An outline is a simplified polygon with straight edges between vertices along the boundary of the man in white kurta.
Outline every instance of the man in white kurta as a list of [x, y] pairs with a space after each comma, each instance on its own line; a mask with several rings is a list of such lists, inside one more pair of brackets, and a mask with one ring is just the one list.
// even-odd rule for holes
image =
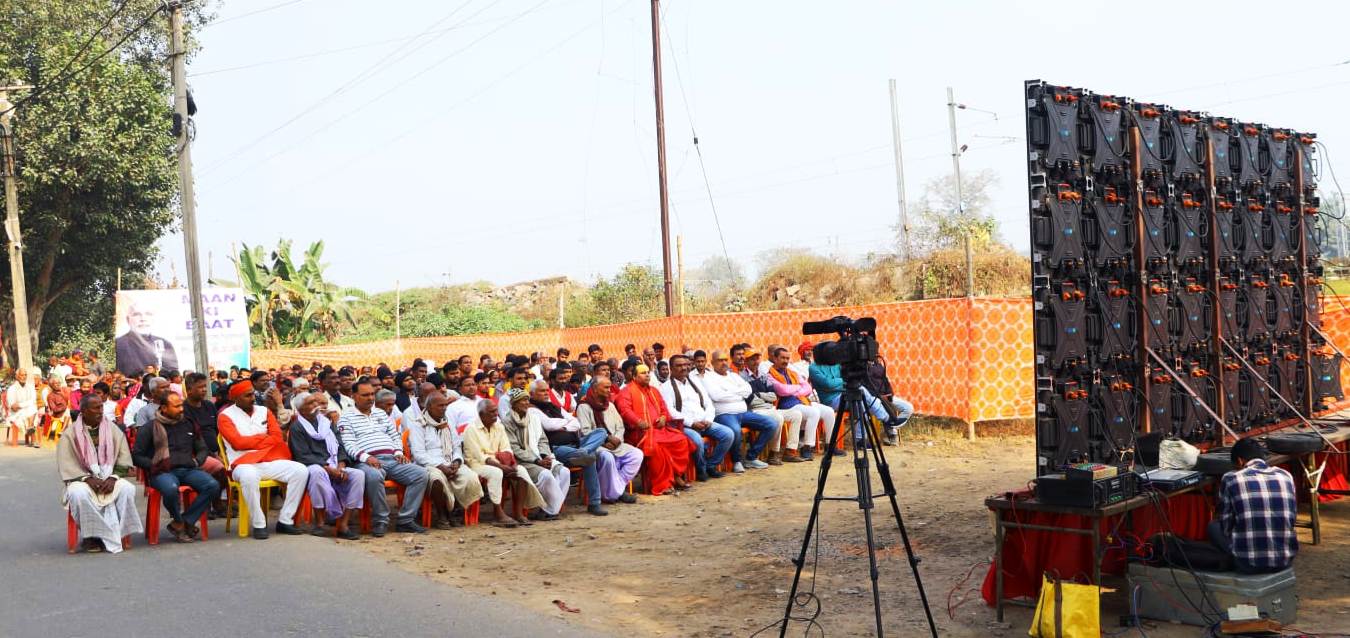
[[426, 468], [428, 473], [428, 495], [436, 505], [439, 520], [435, 527], [444, 528], [455, 525], [450, 513], [456, 503], [462, 508], [468, 508], [482, 497], [483, 489], [476, 473], [464, 465], [462, 437], [448, 421], [446, 408], [450, 400], [438, 391], [423, 397], [425, 405], [416, 422], [408, 427], [410, 453], [414, 462]]
[[225, 443], [223, 451], [229, 460], [232, 478], [240, 484], [241, 497], [249, 511], [252, 538], [263, 540], [268, 538], [266, 515], [260, 504], [260, 484], [262, 480], [275, 480], [286, 485], [285, 499], [279, 512], [275, 528], [278, 533], [296, 535], [303, 533], [294, 523], [294, 518], [304, 494], [308, 479], [308, 467], [292, 460], [289, 448], [275, 418], [267, 408], [254, 405], [255, 398], [248, 381], [238, 381], [230, 388], [228, 395], [233, 404], [219, 412], [217, 424], [219, 432]]
[[38, 447], [34, 438], [36, 424], [38, 392], [34, 381], [34, 376], [27, 369], [20, 367], [15, 370], [13, 383], [9, 386], [5, 393], [5, 402], [8, 412], [6, 419], [6, 427], [17, 428], [24, 433], [24, 445]]
[[122, 538], [144, 530], [135, 505], [135, 486], [123, 477], [131, 473], [132, 459], [126, 439], [118, 427], [103, 417], [101, 397], [90, 393], [81, 399], [80, 415], [59, 441], [57, 447], [57, 468], [65, 487], [63, 502], [77, 525], [84, 549], [95, 552], [106, 550], [114, 554], [123, 551]]

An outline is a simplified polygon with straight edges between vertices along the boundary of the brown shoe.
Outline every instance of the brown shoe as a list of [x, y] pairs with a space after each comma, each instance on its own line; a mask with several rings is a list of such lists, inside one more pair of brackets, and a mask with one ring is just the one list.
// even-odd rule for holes
[[785, 463], [800, 463], [805, 461], [797, 451], [786, 451], [782, 453], [782, 461]]
[[766, 463], [771, 466], [780, 466], [784, 464], [781, 458], [781, 453], [775, 452], [768, 455]]

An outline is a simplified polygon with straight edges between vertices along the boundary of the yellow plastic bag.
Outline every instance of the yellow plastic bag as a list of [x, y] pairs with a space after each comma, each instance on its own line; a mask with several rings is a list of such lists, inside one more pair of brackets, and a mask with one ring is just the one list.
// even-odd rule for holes
[[1100, 613], [1098, 587], [1094, 585], [1083, 585], [1054, 578], [1046, 574], [1028, 634], [1032, 638], [1100, 638]]

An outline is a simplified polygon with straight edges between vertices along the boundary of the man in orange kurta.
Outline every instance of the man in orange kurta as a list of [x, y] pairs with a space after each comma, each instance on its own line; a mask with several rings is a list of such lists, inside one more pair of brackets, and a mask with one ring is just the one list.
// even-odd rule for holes
[[298, 509], [307, 486], [308, 472], [306, 466], [292, 460], [288, 446], [273, 414], [264, 406], [255, 406], [255, 394], [250, 380], [241, 380], [231, 386], [228, 392], [232, 405], [219, 412], [217, 423], [218, 429], [225, 442], [223, 453], [227, 455], [233, 479], [240, 484], [241, 498], [249, 509], [252, 537], [261, 540], [268, 538], [267, 521], [260, 503], [260, 481], [266, 479], [275, 480], [286, 484], [285, 500], [280, 510], [275, 528], [278, 533], [296, 535], [304, 533], [294, 525], [294, 516]]
[[687, 489], [689, 485], [684, 477], [689, 464], [692, 445], [679, 426], [670, 423], [671, 416], [659, 391], [650, 384], [650, 371], [647, 366], [630, 359], [622, 367], [623, 374], [630, 380], [614, 397], [614, 402], [625, 424], [625, 440], [644, 452], [646, 467], [646, 479], [653, 494], [670, 494], [675, 489]]

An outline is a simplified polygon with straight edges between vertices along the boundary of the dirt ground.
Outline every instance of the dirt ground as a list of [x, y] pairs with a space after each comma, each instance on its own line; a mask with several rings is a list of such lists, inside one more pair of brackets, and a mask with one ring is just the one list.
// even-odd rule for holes
[[[564, 519], [513, 530], [482, 525], [412, 537], [403, 534], [359, 542], [370, 551], [407, 570], [565, 618], [601, 633], [641, 636], [748, 636], [781, 617], [786, 604], [794, 557], [801, 542], [820, 461], [749, 472], [699, 484], [690, 491], [671, 497], [640, 497], [639, 504], [610, 506], [610, 517], [591, 517], [571, 499]], [[979, 597], [979, 589], [993, 554], [992, 519], [982, 503], [985, 496], [1023, 486], [1033, 473], [1033, 439], [1017, 433], [966, 442], [947, 430], [919, 425], [903, 435], [900, 448], [885, 448], [898, 485], [903, 515], [920, 562], [920, 571], [940, 636], [1026, 636], [1031, 610], [1010, 606], [1001, 625]], [[871, 635], [873, 618], [861, 513], [852, 503], [834, 502], [823, 505], [819, 569], [814, 587], [823, 607], [818, 620], [826, 636]], [[1299, 531], [1304, 545], [1298, 558], [1299, 630], [1318, 633], [1350, 631], [1350, 500], [1323, 505], [1323, 543], [1312, 547], [1308, 530]], [[883, 617], [888, 636], [919, 636], [927, 633], [917, 592], [885, 500], [875, 509], [879, 542]], [[856, 490], [851, 463], [835, 464], [827, 493], [844, 494]], [[1102, 628], [1109, 633], [1122, 631], [1114, 623], [1124, 609], [1124, 593], [1105, 596]], [[1148, 637], [1201, 636], [1200, 628], [1145, 621]], [[1123, 579], [1107, 579], [1106, 585], [1123, 587]], [[563, 612], [555, 599], [578, 612]], [[803, 626], [797, 624], [790, 634], [802, 635]]]

